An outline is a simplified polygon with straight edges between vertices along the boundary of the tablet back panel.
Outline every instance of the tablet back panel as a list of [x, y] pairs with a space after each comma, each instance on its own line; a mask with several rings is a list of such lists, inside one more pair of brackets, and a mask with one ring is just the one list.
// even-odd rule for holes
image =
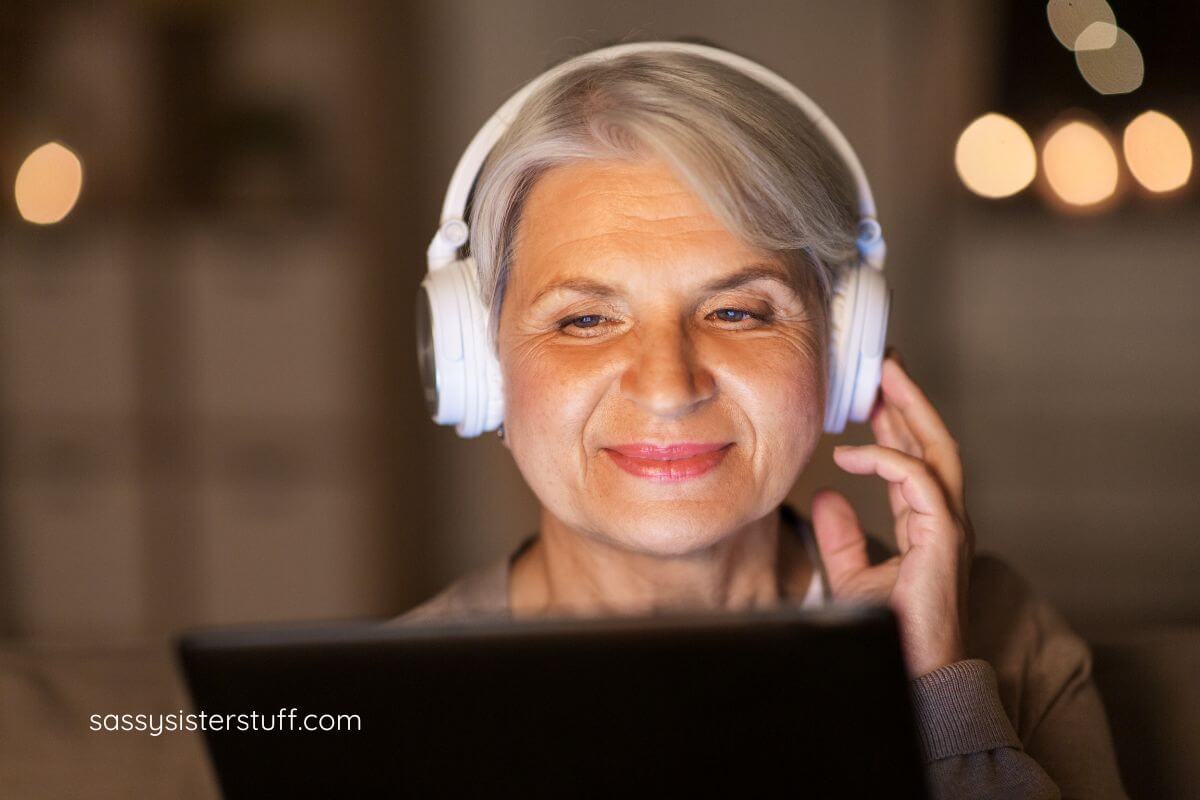
[[926, 796], [894, 616], [885, 609], [829, 609], [575, 621], [485, 622], [388, 628], [360, 623], [308, 629], [247, 629], [198, 632], [183, 636], [178, 647], [197, 712], [274, 715], [284, 708], [307, 714], [358, 714], [361, 731], [209, 732], [206, 737], [225, 796], [474, 796], [520, 791], [524, 797], [603, 797], [650, 791], [759, 794], [764, 786], [808, 796]]

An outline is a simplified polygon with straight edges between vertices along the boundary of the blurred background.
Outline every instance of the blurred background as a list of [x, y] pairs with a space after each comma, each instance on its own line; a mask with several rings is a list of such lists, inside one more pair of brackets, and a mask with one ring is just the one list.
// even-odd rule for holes
[[[1200, 130], [1195, 44], [1200, 12], [1191, 2], [915, 0], [761, 1], [441, 0], [437, 2], [6, 0], [0, 18], [0, 662], [7, 676], [6, 716], [63, 713], [75, 685], [146, 711], [145, 686], [171, 710], [181, 691], [168, 671], [102, 652], [145, 644], [165, 662], [170, 634], [195, 625], [395, 615], [512, 547], [539, 524], [537, 503], [496, 437], [463, 440], [425, 416], [416, 366], [413, 303], [451, 169], [479, 126], [521, 84], [569, 56], [616, 41], [697, 36], [771, 66], [814, 98], [847, 134], [872, 180], [887, 237], [894, 298], [890, 338], [960, 440], [979, 549], [1006, 558], [1088, 638], [1200, 623], [1200, 418], [1194, 408], [1200, 365], [1192, 347], [1200, 333], [1200, 205], [1191, 158]], [[3, 725], [16, 787], [77, 780], [131, 789], [133, 778], [62, 764], [54, 745], [98, 746], [72, 716], [45, 745]], [[806, 514], [813, 489], [829, 482], [850, 494], [872, 535], [892, 540], [883, 483], [835, 470], [828, 436], [790, 498]], [[161, 758], [136, 788], [188, 797]], [[1172, 796], [1140, 760], [1122, 759], [1157, 796]], [[68, 644], [90, 658], [54, 661]], [[857, 425], [844, 440], [870, 441], [869, 428]], [[1145, 730], [1118, 726], [1118, 739], [1137, 740]], [[1123, 710], [1133, 721], [1143, 695]], [[18, 660], [31, 647], [42, 661]]]
[[[424, 415], [415, 354], [413, 303], [451, 169], [477, 128], [521, 84], [567, 56], [621, 40], [698, 36], [771, 66], [814, 98], [852, 141], [874, 186], [889, 247], [888, 275], [895, 292], [890, 337], [961, 443], [979, 549], [1003, 555], [1089, 637], [1200, 621], [1199, 362], [1200, 208], [1191, 161], [1200, 126], [1195, 46], [1200, 10], [1189, 2], [782, 1], [446, 0], [427, 2], [6, 1], [0, 19], [0, 638], [10, 643], [157, 642], [190, 625], [398, 614], [467, 570], [501, 556], [537, 526], [537, 503], [494, 435], [464, 441]], [[829, 483], [846, 490], [875, 536], [891, 536], [884, 485], [834, 468], [828, 436], [790, 498], [806, 514], [814, 488]], [[869, 429], [857, 425], [843, 439], [869, 442]]]
[[[537, 526], [537, 506], [506, 450], [490, 435], [464, 441], [424, 416], [415, 361], [413, 301], [450, 172], [469, 139], [501, 102], [524, 82], [565, 57], [617, 40], [701, 36], [771, 66], [815, 97], [853, 142], [874, 184], [890, 245], [889, 274], [895, 293], [891, 337], [962, 443], [979, 546], [1005, 555], [1081, 627], [1200, 618], [1199, 417], [1196, 412], [1200, 210], [1189, 166], [1200, 123], [1194, 45], [1200, 14], [1192, 4], [1100, 3], [1112, 16], [1052, 15], [1041, 3], [725, 2], [457, 2], [434, 3], [8, 2], [0, 26], [0, 513], [0, 630], [9, 637], [144, 637], [191, 624], [399, 613], [468, 569], [500, 555]], [[850, 492], [875, 535], [891, 535], [883, 487], [833, 468], [829, 436], [791, 497], [804, 510], [816, 485], [831, 481]], [[1087, 30], [1105, 49], [1071, 51], [1058, 40]], [[846, 439], [869, 440], [861, 424]]]

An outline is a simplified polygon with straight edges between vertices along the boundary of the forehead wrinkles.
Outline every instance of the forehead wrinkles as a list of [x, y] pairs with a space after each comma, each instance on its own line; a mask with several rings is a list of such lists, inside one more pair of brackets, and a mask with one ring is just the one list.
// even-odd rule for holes
[[680, 190], [662, 192], [646, 191], [635, 193], [631, 191], [601, 186], [581, 186], [572, 191], [532, 198], [528, 208], [535, 216], [535, 223], [547, 221], [549, 225], [535, 224], [535, 228], [552, 229], [556, 224], [570, 228], [591, 229], [643, 229], [655, 231], [668, 231], [704, 228], [725, 230], [714, 217], [691, 193]]
[[617, 167], [588, 163], [554, 168], [533, 186], [522, 217], [520, 235], [516, 245], [519, 261], [535, 260], [525, 269], [577, 262], [582, 258], [604, 260], [629, 257], [658, 260], [667, 255], [661, 248], [694, 248], [733, 259], [744, 259], [763, 255], [737, 240], [709, 211], [701, 201], [666, 170], [634, 166]]

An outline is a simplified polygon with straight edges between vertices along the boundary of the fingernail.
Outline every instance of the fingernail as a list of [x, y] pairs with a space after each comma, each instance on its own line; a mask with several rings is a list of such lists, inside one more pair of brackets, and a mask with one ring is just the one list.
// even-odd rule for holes
[[904, 367], [904, 362], [898, 350], [895, 346], [887, 346], [885, 353], [885, 357], [889, 356], [902, 367]]

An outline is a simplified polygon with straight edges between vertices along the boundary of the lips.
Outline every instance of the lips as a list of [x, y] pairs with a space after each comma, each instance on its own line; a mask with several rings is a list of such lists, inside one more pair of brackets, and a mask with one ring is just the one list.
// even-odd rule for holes
[[635, 476], [661, 482], [669, 482], [695, 478], [710, 471], [720, 464], [733, 443], [729, 442], [689, 443], [658, 445], [646, 443], [637, 443], [611, 446], [603, 449], [618, 467]]

